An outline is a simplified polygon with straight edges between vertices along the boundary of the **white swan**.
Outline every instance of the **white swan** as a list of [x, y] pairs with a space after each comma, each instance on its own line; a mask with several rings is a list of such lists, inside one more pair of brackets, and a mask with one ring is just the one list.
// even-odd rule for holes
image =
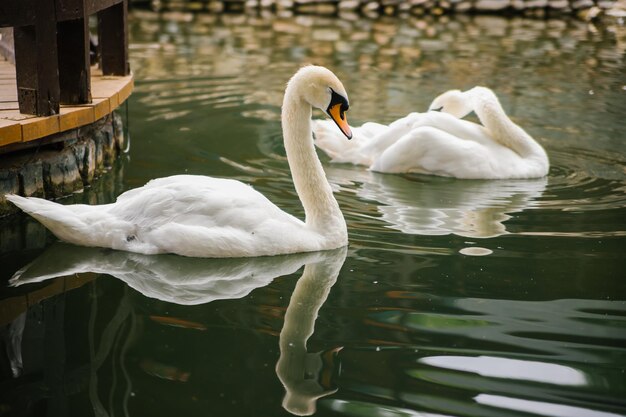
[[338, 248], [347, 244], [347, 231], [346, 224], [314, 148], [311, 125], [312, 106], [320, 108], [330, 116], [348, 139], [351, 135], [345, 114], [348, 108], [348, 99], [343, 85], [332, 72], [323, 67], [309, 66], [300, 69], [291, 79], [286, 87], [281, 116], [285, 148], [295, 188], [304, 207], [306, 218], [305, 223], [280, 209], [251, 187], [238, 181], [201, 176], [181, 175], [152, 180], [144, 186], [124, 193], [114, 203], [100, 206], [78, 205], [65, 206], [42, 199], [7, 195], [6, 198], [39, 221], [61, 240], [79, 245], [104, 247], [146, 254], [169, 253], [195, 257], [247, 257], [305, 252]]
[[[354, 129], [355, 139], [348, 143], [340, 143], [327, 122], [316, 121], [314, 127], [316, 145], [327, 153], [333, 162], [344, 162], [367, 166], [373, 171], [388, 173], [420, 173], [468, 179], [506, 179], [543, 177], [548, 173], [549, 161], [545, 151], [533, 138], [508, 118], [493, 91], [484, 87], [475, 87], [467, 91], [451, 90], [437, 97], [432, 103], [427, 113], [413, 113], [386, 126], [375, 123], [368, 123]], [[473, 111], [477, 114], [482, 125], [461, 119]]]

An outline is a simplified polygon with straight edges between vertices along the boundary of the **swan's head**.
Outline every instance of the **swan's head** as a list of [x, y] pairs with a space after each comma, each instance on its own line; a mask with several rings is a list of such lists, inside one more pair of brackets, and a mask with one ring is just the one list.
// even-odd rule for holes
[[469, 114], [472, 110], [471, 103], [467, 94], [458, 90], [450, 90], [435, 98], [429, 107], [429, 111], [441, 111], [452, 115], [458, 118], [462, 118]]
[[347, 121], [346, 113], [349, 108], [349, 103], [348, 96], [342, 83], [331, 71], [324, 67], [310, 65], [302, 68], [292, 77], [288, 84], [285, 98], [286, 100], [292, 89], [300, 97], [312, 106], [320, 109], [326, 113], [337, 125], [342, 132], [348, 139], [352, 139], [352, 133]]

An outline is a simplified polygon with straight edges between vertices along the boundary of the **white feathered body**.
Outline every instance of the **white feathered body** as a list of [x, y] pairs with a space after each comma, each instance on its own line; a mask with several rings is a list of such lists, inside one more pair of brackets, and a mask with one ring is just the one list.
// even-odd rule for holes
[[139, 188], [128, 191], [119, 196], [116, 203], [96, 206], [84, 205], [63, 205], [42, 199], [7, 196], [9, 200], [42, 223], [63, 241], [80, 245], [106, 247], [146, 254], [169, 253], [198, 257], [239, 257], [284, 254], [335, 248], [346, 244], [340, 233], [323, 235], [307, 227], [304, 222], [281, 210], [260, 193], [239, 181], [201, 176], [179, 175], [153, 180]]

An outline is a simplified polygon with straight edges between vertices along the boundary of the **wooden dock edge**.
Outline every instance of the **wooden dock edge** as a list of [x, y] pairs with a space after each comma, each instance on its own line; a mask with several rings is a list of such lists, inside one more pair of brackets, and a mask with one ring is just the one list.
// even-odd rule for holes
[[13, 144], [11, 151], [20, 147], [15, 144], [25, 143], [70, 130], [93, 123], [111, 113], [129, 97], [134, 87], [134, 79], [132, 74], [125, 76], [104, 76], [97, 68], [92, 68], [92, 103], [81, 105], [61, 105], [60, 114], [44, 117], [39, 117], [19, 113], [17, 98], [17, 90], [15, 80], [15, 67], [6, 61], [0, 61], [0, 154], [4, 146]]

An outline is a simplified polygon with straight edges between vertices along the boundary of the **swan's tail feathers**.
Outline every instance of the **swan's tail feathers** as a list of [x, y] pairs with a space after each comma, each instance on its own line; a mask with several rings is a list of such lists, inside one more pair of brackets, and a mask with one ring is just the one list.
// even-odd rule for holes
[[74, 206], [66, 206], [43, 199], [32, 197], [25, 197], [9, 194], [4, 197], [22, 210], [40, 222], [56, 236], [60, 239], [68, 242], [75, 243], [80, 241], [81, 237], [87, 233], [89, 227], [79, 216]]

